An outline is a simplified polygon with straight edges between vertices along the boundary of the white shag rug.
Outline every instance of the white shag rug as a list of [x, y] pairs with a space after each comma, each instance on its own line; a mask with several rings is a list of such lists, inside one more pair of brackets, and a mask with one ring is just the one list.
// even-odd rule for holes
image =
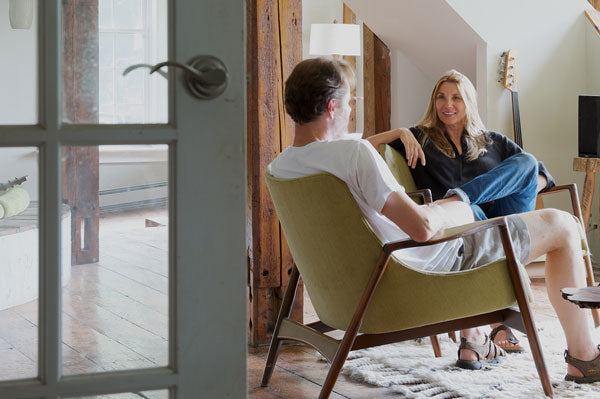
[[[545, 398], [526, 337], [518, 331], [513, 330], [526, 350], [523, 354], [509, 354], [505, 360], [498, 364], [487, 364], [481, 371], [465, 370], [455, 367], [457, 356], [457, 345], [449, 339], [447, 335], [439, 336], [443, 357], [435, 359], [428, 337], [420, 342], [410, 341], [351, 352], [341, 372], [353, 380], [360, 382], [388, 388], [397, 393], [399, 398], [433, 398], [437, 399], [458, 398], [507, 398], [516, 399]], [[600, 398], [600, 382], [592, 384], [577, 384], [565, 381], [566, 367], [563, 356], [566, 346], [558, 320], [553, 320], [537, 324], [538, 331], [546, 364], [554, 390], [555, 398]], [[595, 342], [600, 343], [600, 328], [594, 331]]]

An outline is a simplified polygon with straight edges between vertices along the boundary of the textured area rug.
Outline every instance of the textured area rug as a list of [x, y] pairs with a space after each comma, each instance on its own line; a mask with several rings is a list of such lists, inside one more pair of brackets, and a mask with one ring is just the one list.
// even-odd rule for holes
[[[456, 398], [545, 398], [528, 343], [527, 337], [516, 331], [514, 332], [526, 350], [524, 354], [509, 354], [505, 360], [498, 364], [491, 364], [478, 371], [466, 370], [455, 367], [458, 346], [446, 336], [439, 336], [443, 357], [435, 358], [428, 338], [420, 341], [411, 341], [351, 352], [342, 372], [353, 380], [378, 386], [387, 387], [398, 394], [399, 398], [433, 398], [437, 399]], [[562, 355], [566, 346], [558, 320], [537, 324], [538, 332], [556, 398], [600, 398], [600, 383], [590, 384], [577, 384], [565, 381], [566, 364]], [[600, 328], [594, 332], [595, 342], [600, 343]]]

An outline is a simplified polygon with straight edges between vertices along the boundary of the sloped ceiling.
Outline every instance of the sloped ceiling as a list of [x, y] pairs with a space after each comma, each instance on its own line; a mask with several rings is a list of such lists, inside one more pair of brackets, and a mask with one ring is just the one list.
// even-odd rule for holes
[[428, 77], [432, 80], [436, 80], [444, 71], [453, 68], [463, 72], [475, 82], [476, 78], [476, 58], [477, 44], [484, 42], [477, 33], [472, 29], [468, 25], [445, 0], [345, 0], [345, 2], [364, 23], [392, 50], [400, 50]]

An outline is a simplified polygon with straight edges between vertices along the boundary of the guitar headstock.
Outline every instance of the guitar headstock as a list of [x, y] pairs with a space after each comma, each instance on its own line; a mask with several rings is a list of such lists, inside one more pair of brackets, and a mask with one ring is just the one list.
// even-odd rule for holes
[[512, 49], [511, 50], [504, 52], [501, 57], [500, 81], [503, 82], [504, 87], [512, 92], [517, 92], [519, 77], [518, 78], [517, 62], [518, 54], [516, 50]]

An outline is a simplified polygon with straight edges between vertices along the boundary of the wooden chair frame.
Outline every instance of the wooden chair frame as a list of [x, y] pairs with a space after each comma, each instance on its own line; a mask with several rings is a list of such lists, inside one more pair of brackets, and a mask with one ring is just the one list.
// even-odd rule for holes
[[[282, 342], [286, 340], [298, 341], [310, 345], [321, 353], [331, 364], [320, 394], [318, 398], [324, 399], [329, 397], [350, 350], [361, 349], [464, 329], [497, 322], [501, 322], [527, 334], [536, 367], [546, 396], [553, 397], [553, 392], [525, 289], [519, 271], [505, 218], [496, 218], [442, 239], [425, 242], [406, 240], [388, 243], [384, 245], [359, 302], [341, 341], [323, 334], [334, 329], [319, 321], [306, 325], [290, 320], [290, 316], [300, 274], [295, 265], [292, 273], [277, 320], [271, 342], [261, 385], [264, 387], [268, 385], [274, 369]], [[489, 228], [499, 228], [502, 243], [506, 256], [506, 262], [510, 278], [520, 312], [509, 308], [474, 316], [457, 319], [420, 327], [380, 334], [364, 334], [358, 335], [366, 310], [385, 271], [391, 254], [395, 250], [420, 246], [426, 246], [467, 236]]]
[[[541, 198], [546, 195], [565, 191], [569, 192], [572, 210], [573, 215], [579, 220], [584, 232], [587, 230], [583, 219], [576, 183], [569, 184], [552, 187], [537, 195], [538, 203], [543, 205]], [[583, 257], [585, 266], [587, 286], [591, 287], [596, 285], [593, 273], [591, 258], [588, 251]], [[380, 152], [388, 164], [389, 168], [394, 168], [389, 162], [385, 154], [387, 148], [388, 149], [394, 151], [388, 144], [382, 144], [380, 147]], [[600, 317], [598, 309], [591, 309], [595, 327], [600, 327]], [[398, 158], [404, 161], [404, 165], [406, 165], [405, 160], [400, 154]], [[399, 181], [401, 185], [405, 186], [405, 182]], [[411, 176], [411, 180], [414, 186], [414, 181]], [[423, 192], [428, 190], [419, 190]], [[429, 194], [429, 198], [431, 198], [431, 194]], [[403, 178], [396, 178], [400, 180]], [[428, 201], [423, 197], [426, 202]]]

